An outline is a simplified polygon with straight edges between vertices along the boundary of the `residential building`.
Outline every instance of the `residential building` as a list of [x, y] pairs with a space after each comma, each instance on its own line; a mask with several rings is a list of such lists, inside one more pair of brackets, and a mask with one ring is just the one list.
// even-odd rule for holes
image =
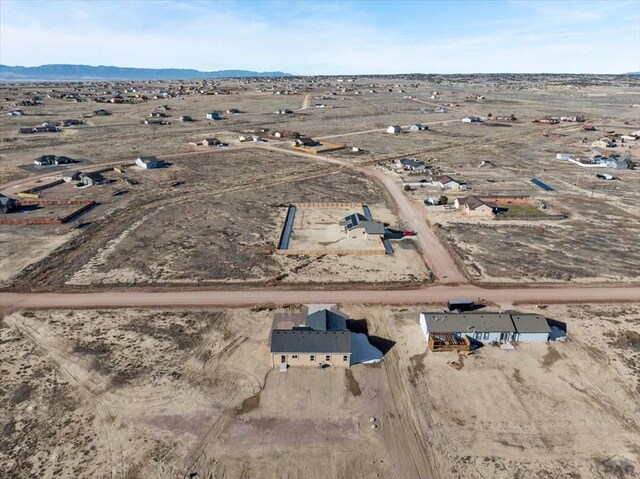
[[439, 187], [443, 189], [464, 189], [463, 187], [464, 183], [456, 180], [447, 175], [443, 175], [433, 178], [433, 185]]
[[605, 137], [595, 141], [591, 144], [591, 147], [596, 148], [608, 148], [615, 147], [617, 146], [615, 142], [615, 141]]
[[401, 127], [396, 125], [392, 125], [387, 128], [386, 132], [390, 134], [399, 134], [401, 131]]
[[548, 341], [551, 329], [546, 319], [542, 316], [534, 314], [482, 313], [452, 313], [426, 312], [420, 314], [420, 326], [426, 339], [433, 348], [433, 344], [439, 342], [460, 340], [465, 338], [484, 344], [496, 342], [501, 343], [513, 341], [528, 342], [544, 342]]
[[428, 168], [423, 162], [419, 161], [414, 158], [403, 158], [396, 160], [396, 167], [401, 168], [406, 171], [423, 172]]
[[215, 120], [220, 120], [221, 118], [218, 112], [215, 111], [213, 112], [206, 113], [206, 119], [217, 121]]
[[302, 147], [316, 147], [321, 145], [321, 143], [309, 137], [299, 137], [301, 138], [294, 139], [292, 143], [295, 145], [293, 146]]
[[205, 138], [202, 142], [201, 144], [205, 146], [218, 146], [222, 145], [222, 143], [219, 139], [215, 138]]
[[410, 125], [409, 130], [412, 131], [424, 131], [428, 130], [428, 126], [420, 124], [421, 123], [418, 123]]
[[101, 116], [108, 116], [112, 114], [112, 113], [104, 109], [99, 109], [97, 110], [93, 111], [94, 115]]
[[575, 155], [571, 154], [563, 153], [559, 153], [557, 154], [556, 155], [556, 159], [561, 160], [571, 160], [575, 158]]
[[[352, 332], [348, 329], [346, 318], [325, 307], [321, 306], [311, 313], [309, 307], [303, 307], [303, 313], [276, 313], [270, 339], [271, 367], [279, 367], [283, 372], [289, 367], [301, 366], [306, 367], [321, 367], [330, 366], [342, 368], [348, 368], [352, 365], [359, 363], [369, 364], [379, 362], [383, 356], [382, 352], [370, 344], [366, 334]], [[281, 326], [287, 325], [286, 329]]]
[[66, 182], [78, 181], [80, 177], [80, 172], [78, 171], [66, 171], [62, 173], [62, 179]]
[[460, 210], [469, 216], [476, 217], [485, 217], [489, 218], [494, 216], [499, 209], [498, 205], [493, 202], [483, 200], [476, 196], [470, 196], [465, 198], [455, 199], [454, 203], [454, 207]]
[[469, 117], [462, 118], [461, 121], [467, 123], [472, 123], [479, 122], [481, 121], [480, 117], [476, 116], [467, 116]]
[[86, 186], [90, 186], [102, 184], [106, 180], [100, 173], [94, 172], [88, 172], [86, 173], [80, 173], [79, 178], [81, 183]]
[[163, 160], [159, 160], [156, 156], [149, 156], [147, 157], [140, 157], [136, 159], [136, 165], [142, 168], [147, 169], [162, 168], [166, 166], [166, 164]]
[[367, 240], [379, 240], [383, 238], [385, 233], [385, 229], [384, 224], [373, 220], [359, 213], [355, 213], [348, 216], [339, 222], [339, 225], [344, 228], [344, 231], [347, 236], [351, 238], [361, 238]]

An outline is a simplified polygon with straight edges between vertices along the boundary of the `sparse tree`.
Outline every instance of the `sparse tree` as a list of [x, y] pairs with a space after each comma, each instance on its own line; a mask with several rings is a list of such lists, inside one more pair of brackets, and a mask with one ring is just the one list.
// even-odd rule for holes
[[439, 199], [439, 204], [442, 205], [447, 205], [448, 203], [448, 197], [444, 195], [441, 195]]

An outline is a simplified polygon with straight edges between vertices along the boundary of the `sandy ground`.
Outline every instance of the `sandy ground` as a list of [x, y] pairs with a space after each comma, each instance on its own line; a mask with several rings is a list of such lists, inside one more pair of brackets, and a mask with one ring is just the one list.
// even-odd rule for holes
[[[384, 341], [386, 355], [378, 366], [357, 365], [349, 371], [334, 369], [290, 369], [285, 373], [269, 369], [267, 342], [273, 311], [261, 310], [141, 310], [25, 311], [6, 315], [0, 323], [0, 371], [2, 375], [0, 417], [0, 472], [9, 477], [74, 477], [151, 478], [176, 477], [269, 478], [326, 477], [439, 478], [486, 477], [505, 478], [574, 477], [631, 478], [640, 470], [639, 410], [640, 305], [584, 305], [525, 309], [567, 323], [570, 338], [563, 343], [520, 345], [514, 352], [488, 346], [463, 359], [452, 353], [429, 353], [416, 320], [421, 309], [354, 305], [341, 307], [350, 319], [366, 319], [372, 341]], [[462, 370], [456, 371], [446, 363], [462, 360]], [[371, 416], [378, 428], [371, 429]]]
[[[26, 240], [24, 235], [10, 231], [1, 231], [0, 236], [0, 285], [9, 285], [15, 276], [21, 272], [25, 267], [46, 257], [54, 250], [68, 241], [72, 235], [71, 233], [63, 234], [35, 234], [31, 236]], [[24, 246], [20, 249], [10, 247], [18, 242], [22, 242]]]

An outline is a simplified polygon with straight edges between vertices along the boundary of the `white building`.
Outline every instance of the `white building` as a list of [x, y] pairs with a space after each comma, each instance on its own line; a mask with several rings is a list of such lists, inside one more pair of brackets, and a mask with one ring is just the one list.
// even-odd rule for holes
[[445, 334], [461, 339], [467, 337], [471, 340], [485, 344], [485, 343], [518, 341], [523, 342], [548, 342], [551, 329], [543, 316], [532, 314], [481, 313], [448, 313], [426, 312], [420, 314], [420, 326], [428, 342], [430, 335]]
[[136, 165], [144, 169], [148, 169], [161, 168], [165, 166], [165, 162], [156, 158], [158, 157], [152, 156], [148, 157], [140, 157], [136, 159]]
[[401, 127], [399, 126], [389, 126], [386, 131], [387, 133], [392, 134], [396, 134], [400, 133], [401, 129]]
[[559, 153], [556, 155], [556, 159], [561, 160], [571, 160], [575, 158], [575, 155], [571, 154], [563, 153]]

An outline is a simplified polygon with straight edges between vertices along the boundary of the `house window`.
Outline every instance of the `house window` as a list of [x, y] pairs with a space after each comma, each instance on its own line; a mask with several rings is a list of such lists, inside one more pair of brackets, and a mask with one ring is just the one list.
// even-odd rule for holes
[[482, 339], [488, 340], [490, 336], [490, 333], [484, 333], [484, 338]]
[[315, 362], [315, 355], [310, 355], [309, 358], [310, 362]]
[[326, 355], [325, 357], [325, 361], [328, 362], [332, 361], [331, 360], [331, 356], [330, 355]]
[[292, 359], [298, 359], [298, 355], [292, 355]]
[[349, 356], [345, 355], [343, 357], [343, 362], [347, 362], [348, 361], [348, 357]]

